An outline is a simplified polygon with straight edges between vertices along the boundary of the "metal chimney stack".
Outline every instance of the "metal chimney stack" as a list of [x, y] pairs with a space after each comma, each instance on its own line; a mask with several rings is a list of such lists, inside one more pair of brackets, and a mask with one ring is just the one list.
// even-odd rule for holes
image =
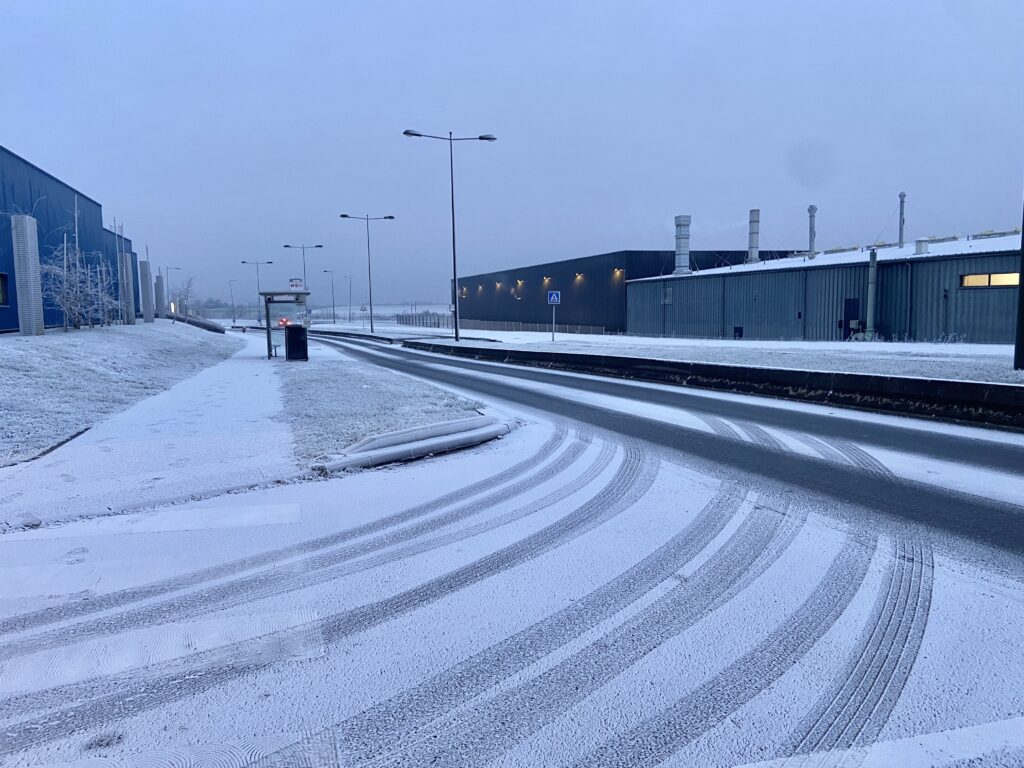
[[677, 215], [675, 218], [675, 226], [676, 230], [675, 239], [675, 265], [674, 274], [677, 275], [691, 274], [690, 257], [690, 246], [689, 248], [691, 215]]
[[809, 238], [808, 253], [813, 256], [816, 252], [815, 250], [816, 232], [816, 215], [817, 209], [816, 205], [811, 204], [808, 208], [809, 222]]
[[899, 230], [898, 239], [899, 247], [904, 247], [905, 214], [905, 204], [907, 193], [905, 192], [899, 192]]
[[751, 209], [749, 213], [749, 224], [748, 253], [746, 263], [751, 264], [759, 262], [759, 231], [760, 213], [759, 209]]

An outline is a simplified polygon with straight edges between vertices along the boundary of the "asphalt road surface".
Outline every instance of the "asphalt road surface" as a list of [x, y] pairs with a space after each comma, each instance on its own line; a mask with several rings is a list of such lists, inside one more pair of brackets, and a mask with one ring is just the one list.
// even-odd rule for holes
[[[889, 417], [427, 355], [371, 342], [325, 342], [340, 352], [455, 389], [523, 419], [522, 430], [476, 451], [332, 481], [272, 489], [261, 500], [303, 504], [303, 527], [239, 533], [246, 549], [164, 578], [0, 618], [0, 765], [82, 760], [82, 765], [446, 765], [910, 766], [1019, 765], [1024, 761], [1024, 590], [1024, 442], [1018, 436]], [[370, 501], [350, 519], [336, 514], [347, 494]], [[124, 653], [143, 646], [144, 659]]]

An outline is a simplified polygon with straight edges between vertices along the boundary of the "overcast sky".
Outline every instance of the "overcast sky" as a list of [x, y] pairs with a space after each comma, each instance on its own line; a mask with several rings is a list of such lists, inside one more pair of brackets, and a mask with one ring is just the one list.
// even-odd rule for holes
[[375, 301], [446, 300], [451, 247], [447, 145], [402, 137], [402, 129], [469, 135], [494, 133], [499, 141], [456, 144], [455, 170], [460, 270], [463, 274], [615, 250], [673, 248], [673, 215], [692, 214], [692, 249], [745, 249], [747, 210], [761, 208], [762, 248], [806, 248], [806, 207], [817, 204], [819, 249], [895, 238], [897, 193], [908, 191], [908, 237], [1020, 226], [1024, 169], [1024, 4], [1019, 0], [697, 1], [651, 2], [302, 2], [191, 2], [10, 0], [5, 2], [0, 143], [102, 202], [106, 221], [122, 220], [140, 255], [147, 242], [155, 265], [176, 265], [197, 278], [200, 295], [227, 297], [227, 280], [254, 292], [256, 281], [240, 259], [273, 259], [264, 282], [276, 286], [301, 273], [301, 259], [283, 243], [324, 243], [307, 261], [312, 291], [324, 290], [325, 268], [352, 275], [356, 302], [366, 293], [365, 229], [338, 213], [397, 216], [373, 227]]

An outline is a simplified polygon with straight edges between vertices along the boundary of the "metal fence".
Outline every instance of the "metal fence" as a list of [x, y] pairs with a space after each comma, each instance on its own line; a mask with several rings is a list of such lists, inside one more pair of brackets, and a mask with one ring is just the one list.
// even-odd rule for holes
[[[460, 328], [464, 330], [479, 330], [527, 332], [551, 332], [551, 323], [531, 323], [515, 321], [499, 321], [460, 319]], [[452, 315], [425, 313], [423, 314], [400, 314], [396, 316], [396, 321], [399, 325], [449, 329], [453, 327]], [[602, 326], [571, 324], [556, 324], [556, 333], [585, 334], [606, 334], [606, 329]]]
[[[431, 313], [418, 313], [416, 314], [400, 314], [396, 316], [396, 322], [400, 325], [419, 327], [438, 328], [453, 328], [452, 315]], [[465, 327], [465, 321], [461, 324]]]
[[[534, 332], [551, 332], [551, 323], [532, 323], [512, 321], [499, 321], [467, 320], [460, 320], [460, 328], [470, 330], [486, 330]], [[594, 334], [605, 335], [607, 330], [602, 326], [567, 324], [558, 323], [555, 328], [556, 333], [585, 334]]]

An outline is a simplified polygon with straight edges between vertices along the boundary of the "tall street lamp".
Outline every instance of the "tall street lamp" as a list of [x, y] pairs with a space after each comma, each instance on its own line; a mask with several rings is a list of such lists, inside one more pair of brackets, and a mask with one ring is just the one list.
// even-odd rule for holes
[[374, 333], [372, 286], [372, 275], [370, 251], [370, 233], [369, 222], [381, 220], [394, 220], [396, 216], [388, 215], [376, 217], [364, 216], [356, 216], [345, 214], [340, 214], [339, 217], [345, 219], [356, 219], [365, 221], [366, 225], [367, 259], [367, 265], [369, 292], [370, 326], [371, 334]]
[[332, 323], [336, 325], [336, 307], [334, 285], [334, 270], [330, 269], [326, 269], [322, 272], [331, 274], [331, 284], [332, 306]]
[[455, 205], [454, 182], [453, 145], [455, 141], [468, 141], [475, 140], [492, 142], [497, 140], [495, 136], [489, 134], [485, 134], [473, 137], [454, 137], [451, 131], [447, 137], [425, 134], [412, 130], [404, 130], [403, 135], [409, 137], [435, 139], [449, 142], [450, 158], [451, 210], [452, 230], [452, 257], [453, 279], [453, 302], [454, 312], [453, 323], [455, 340], [459, 342], [459, 292], [456, 249]]
[[302, 253], [303, 267], [303, 286], [304, 290], [308, 290], [308, 284], [306, 278], [306, 266], [305, 253], [307, 249], [312, 249], [323, 248], [323, 244], [309, 245], [302, 244], [296, 245], [287, 244], [282, 247], [293, 249], [301, 249]]
[[231, 301], [232, 315], [232, 323], [237, 325], [237, 319], [235, 309], [235, 305], [233, 297], [233, 283], [237, 281], [234, 279], [229, 279], [229, 289]]
[[241, 263], [256, 266], [256, 276], [258, 297], [257, 310], [257, 322], [262, 324], [262, 298], [259, 293], [261, 289], [260, 284], [259, 269], [261, 265], [266, 265], [273, 264], [273, 260], [264, 261], [252, 260], [254, 261], [242, 260]]

